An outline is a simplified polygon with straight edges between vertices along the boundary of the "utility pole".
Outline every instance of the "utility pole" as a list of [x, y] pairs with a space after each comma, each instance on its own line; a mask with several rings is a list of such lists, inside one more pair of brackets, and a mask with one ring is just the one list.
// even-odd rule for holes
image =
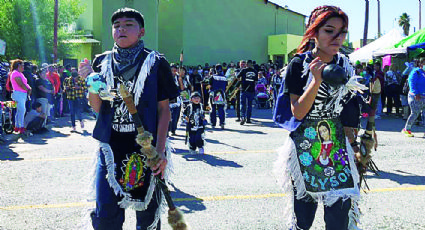
[[422, 15], [421, 10], [422, 6], [421, 5], [421, 0], [419, 0], [419, 31], [421, 28], [421, 20], [422, 22], [421, 17], [421, 13]]
[[377, 0], [378, 16], [378, 39], [381, 35], [381, 31], [380, 16], [380, 0]]
[[54, 34], [53, 55], [53, 59], [52, 63], [55, 63], [57, 59], [57, 55], [58, 37], [58, 3], [59, 0], [55, 0], [54, 11]]

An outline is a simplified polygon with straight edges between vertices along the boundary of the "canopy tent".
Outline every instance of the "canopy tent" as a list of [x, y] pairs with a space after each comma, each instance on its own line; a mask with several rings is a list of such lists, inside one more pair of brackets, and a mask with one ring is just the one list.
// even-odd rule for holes
[[373, 58], [373, 52], [376, 51], [384, 49], [390, 47], [392, 47], [401, 40], [403, 39], [403, 34], [401, 30], [396, 28], [393, 28], [393, 29], [383, 36], [378, 39], [359, 49], [349, 55], [350, 61], [354, 63], [354, 62], [358, 61], [363, 62], [367, 62]]
[[393, 48], [399, 48], [403, 47], [408, 48], [406, 47], [410, 46], [425, 42], [425, 28], [424, 28], [403, 39], [397, 43], [395, 44]]
[[421, 43], [407, 47], [407, 50], [423, 49], [425, 49], [425, 42], [424, 42], [422, 43]]
[[418, 45], [422, 43], [425, 43], [425, 28], [416, 32], [409, 36], [404, 38], [395, 44], [391, 47], [387, 47], [387, 49], [378, 50], [373, 53], [373, 56], [376, 57], [384, 56], [388, 54], [394, 55], [395, 54], [409, 54], [410, 57], [419, 55], [423, 51], [420, 46], [416, 47], [416, 45]]

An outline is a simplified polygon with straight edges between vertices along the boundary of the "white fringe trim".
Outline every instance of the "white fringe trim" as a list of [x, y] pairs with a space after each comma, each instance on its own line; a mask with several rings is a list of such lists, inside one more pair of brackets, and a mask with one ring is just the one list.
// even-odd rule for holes
[[[354, 162], [354, 152], [349, 144], [348, 139], [346, 139], [346, 147], [350, 165], [353, 181], [355, 186], [352, 188], [333, 191], [322, 193], [311, 193], [306, 190], [304, 179], [301, 173], [300, 167], [297, 156], [296, 146], [292, 138], [288, 137], [284, 145], [278, 149], [278, 159], [274, 165], [274, 172], [277, 178], [278, 183], [282, 188], [284, 192], [288, 195], [285, 199], [284, 212], [284, 224], [290, 229], [296, 229], [296, 217], [294, 211], [294, 186], [298, 192], [295, 195], [296, 199], [301, 199], [309, 195], [311, 196], [314, 201], [322, 203], [327, 206], [331, 206], [340, 199], [345, 200], [351, 198], [353, 206], [349, 213], [350, 225], [350, 229], [358, 229], [355, 223], [359, 223], [359, 218], [360, 214], [357, 205], [360, 195], [360, 191], [358, 186], [359, 182], [359, 177], [356, 166]], [[353, 228], [354, 225], [357, 228]]]
[[[160, 55], [157, 51], [151, 51], [145, 59], [140, 71], [136, 82], [135, 83], [132, 91], [134, 95], [134, 101], [136, 106], [138, 105], [140, 96], [143, 92], [145, 82], [150, 73], [151, 69], [154, 65], [157, 59], [159, 59]], [[112, 60], [112, 52], [109, 52], [101, 62], [101, 73], [106, 79], [107, 88], [109, 89], [114, 87], [114, 77], [111, 64]]]
[[150, 73], [151, 69], [154, 65], [156, 61], [157, 58], [158, 60], [160, 55], [157, 51], [152, 51], [146, 58], [142, 66], [137, 80], [134, 86], [133, 91], [135, 101], [134, 101], [136, 106], [138, 105], [140, 96], [143, 92], [145, 82], [147, 77]]
[[100, 65], [101, 65], [101, 75], [105, 76], [107, 88], [109, 89], [114, 87], [114, 78], [112, 68], [112, 52], [108, 52], [105, 57], [102, 61]]

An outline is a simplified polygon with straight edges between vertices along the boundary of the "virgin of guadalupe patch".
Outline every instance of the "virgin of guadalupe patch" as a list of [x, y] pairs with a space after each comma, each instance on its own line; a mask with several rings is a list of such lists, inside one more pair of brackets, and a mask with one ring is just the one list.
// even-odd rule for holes
[[297, 157], [307, 192], [318, 193], [327, 192], [333, 190], [339, 190], [343, 189], [354, 188], [354, 183], [349, 163], [349, 159], [346, 148], [345, 136], [341, 122], [337, 119], [313, 120], [308, 119], [304, 121], [297, 130], [290, 134], [296, 145]]
[[143, 186], [144, 184], [144, 179], [145, 175], [144, 170], [145, 165], [143, 161], [144, 160], [144, 156], [140, 154], [136, 153], [134, 153], [129, 156], [127, 156], [127, 159], [123, 160], [123, 166], [121, 167], [122, 175], [122, 176], [119, 181], [123, 188], [126, 192], [136, 189]]

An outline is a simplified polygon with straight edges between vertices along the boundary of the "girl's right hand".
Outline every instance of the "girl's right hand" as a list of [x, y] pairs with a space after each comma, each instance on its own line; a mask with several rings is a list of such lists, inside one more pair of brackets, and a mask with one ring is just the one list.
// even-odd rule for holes
[[320, 57], [317, 57], [310, 63], [309, 68], [314, 77], [314, 78], [317, 83], [321, 83], [323, 81], [322, 76], [322, 72], [324, 68], [325, 68], [327, 64], [321, 61]]

